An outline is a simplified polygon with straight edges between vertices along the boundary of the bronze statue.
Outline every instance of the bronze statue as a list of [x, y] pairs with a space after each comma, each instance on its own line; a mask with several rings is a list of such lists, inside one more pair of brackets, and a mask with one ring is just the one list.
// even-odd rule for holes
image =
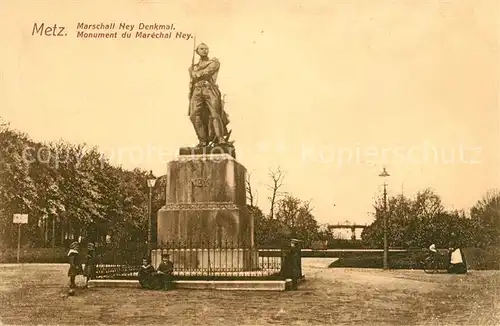
[[190, 77], [189, 108], [189, 115], [199, 141], [198, 147], [206, 147], [212, 145], [232, 146], [232, 142], [229, 142], [230, 131], [228, 132], [227, 127], [229, 120], [228, 116], [224, 109], [224, 103], [221, 98], [221, 93], [216, 83], [220, 65], [219, 61], [215, 58], [208, 58], [209, 47], [205, 44], [201, 43], [196, 47], [195, 52], [199, 55], [200, 59], [198, 63], [194, 65], [194, 52], [192, 65], [189, 69]]

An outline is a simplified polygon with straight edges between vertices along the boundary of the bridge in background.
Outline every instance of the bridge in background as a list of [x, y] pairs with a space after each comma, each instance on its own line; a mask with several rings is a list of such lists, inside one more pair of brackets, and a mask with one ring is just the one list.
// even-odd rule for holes
[[356, 229], [363, 229], [367, 227], [369, 225], [353, 224], [338, 224], [336, 225], [328, 225], [328, 229], [330, 230], [335, 229], [350, 229], [352, 233], [351, 238], [352, 240], [356, 240], [356, 235], [355, 233]]

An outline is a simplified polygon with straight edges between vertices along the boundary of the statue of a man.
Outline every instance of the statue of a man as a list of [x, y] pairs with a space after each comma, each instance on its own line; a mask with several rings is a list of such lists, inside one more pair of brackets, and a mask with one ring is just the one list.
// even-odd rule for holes
[[202, 43], [197, 46], [196, 51], [200, 58], [198, 63], [192, 65], [189, 69], [190, 76], [189, 111], [189, 115], [199, 141], [198, 147], [206, 147], [212, 142], [215, 144], [228, 144], [229, 135], [227, 129], [227, 125], [229, 122], [228, 116], [224, 110], [221, 98], [221, 93], [216, 83], [220, 65], [219, 61], [215, 58], [208, 58], [209, 47]]

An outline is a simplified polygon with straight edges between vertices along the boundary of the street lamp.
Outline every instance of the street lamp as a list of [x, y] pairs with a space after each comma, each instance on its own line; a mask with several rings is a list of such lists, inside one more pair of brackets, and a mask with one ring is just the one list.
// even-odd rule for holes
[[147, 179], [147, 184], [149, 188], [149, 194], [148, 215], [148, 252], [150, 252], [152, 244], [152, 194], [152, 190], [156, 182], [156, 178], [153, 175], [151, 170], [150, 172]]
[[[387, 185], [385, 181], [384, 182], [384, 193], [383, 191], [384, 198], [384, 202], [383, 223], [383, 232], [384, 248], [383, 265], [383, 269], [386, 270], [388, 269], [388, 249], [387, 228], [387, 191], [386, 187]], [[379, 175], [379, 176], [384, 178], [390, 176], [386, 170], [385, 166], [382, 171]]]

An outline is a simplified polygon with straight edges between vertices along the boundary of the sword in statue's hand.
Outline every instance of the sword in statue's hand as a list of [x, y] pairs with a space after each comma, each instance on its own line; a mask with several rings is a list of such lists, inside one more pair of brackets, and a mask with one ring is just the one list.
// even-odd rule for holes
[[195, 54], [196, 50], [196, 36], [194, 36], [193, 47], [192, 59], [192, 63], [191, 68], [194, 69]]
[[[192, 73], [194, 69], [194, 65], [196, 48], [196, 36], [194, 36], [193, 46], [192, 59], [190, 75], [190, 88], [188, 96], [189, 97], [189, 101], [191, 101], [192, 94], [193, 92], [194, 84], [192, 76]], [[189, 104], [188, 109], [188, 116], [190, 115], [190, 111]]]

